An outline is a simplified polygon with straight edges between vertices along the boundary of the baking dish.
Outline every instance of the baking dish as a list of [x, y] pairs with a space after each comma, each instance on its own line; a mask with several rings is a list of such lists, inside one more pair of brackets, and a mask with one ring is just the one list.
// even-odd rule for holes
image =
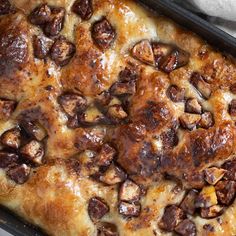
[[[148, 7], [154, 11], [157, 11], [162, 13], [173, 19], [181, 25], [183, 25], [191, 30], [195, 32], [207, 40], [210, 44], [214, 45], [224, 51], [230, 53], [234, 56], [236, 56], [236, 43], [235, 39], [222, 31], [211, 25], [205, 21], [186, 10], [169, 1], [163, 0], [156, 1], [154, 0], [142, 0], [141, 2]], [[1, 209], [0, 220], [0, 226], [15, 235], [43, 235], [38, 230], [23, 223], [10, 213], [4, 209]]]

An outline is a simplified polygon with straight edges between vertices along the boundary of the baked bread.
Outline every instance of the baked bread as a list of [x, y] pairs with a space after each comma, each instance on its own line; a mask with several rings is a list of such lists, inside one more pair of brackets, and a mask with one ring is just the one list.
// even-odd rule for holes
[[191, 235], [236, 235], [236, 207], [234, 201], [236, 190], [236, 161], [234, 157], [236, 150], [236, 67], [233, 59], [215, 50], [193, 33], [181, 28], [166, 17], [154, 15], [131, 0], [11, 0], [0, 0], [0, 130], [1, 134], [0, 167], [0, 204], [8, 208], [29, 222], [40, 227], [49, 235], [68, 236], [112, 236]]

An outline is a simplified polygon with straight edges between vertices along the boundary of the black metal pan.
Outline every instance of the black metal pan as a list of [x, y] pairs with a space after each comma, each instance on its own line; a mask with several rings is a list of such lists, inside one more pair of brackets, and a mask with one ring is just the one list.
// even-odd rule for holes
[[[236, 39], [228, 34], [217, 28], [198, 16], [183, 8], [177, 5], [170, 0], [137, 0], [141, 3], [155, 12], [156, 11], [171, 18], [176, 22], [194, 32], [199, 35], [217, 48], [232, 55], [236, 57]], [[22, 221], [17, 217], [13, 214], [4, 208], [0, 208], [0, 227], [4, 229], [10, 233], [16, 236], [41, 236], [45, 235], [38, 229]]]

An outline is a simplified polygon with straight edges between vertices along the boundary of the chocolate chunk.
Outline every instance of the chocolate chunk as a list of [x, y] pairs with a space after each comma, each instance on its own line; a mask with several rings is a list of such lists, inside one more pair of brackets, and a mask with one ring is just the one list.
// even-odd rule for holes
[[95, 104], [98, 106], [103, 108], [103, 107], [108, 105], [110, 102], [112, 98], [110, 92], [106, 91], [103, 91], [102, 93], [97, 96], [96, 96], [95, 100]]
[[223, 164], [222, 167], [223, 168], [226, 170], [227, 170], [227, 171], [224, 176], [224, 179], [228, 180], [232, 180], [236, 181], [236, 160], [231, 160], [233, 161], [228, 161]]
[[138, 203], [134, 203], [120, 202], [119, 207], [118, 205], [119, 213], [122, 215], [128, 217], [135, 217], [139, 216], [139, 215], [141, 211], [141, 205]]
[[159, 227], [164, 230], [172, 232], [178, 224], [186, 218], [185, 214], [183, 210], [175, 205], [171, 205], [166, 207], [165, 208], [164, 213], [160, 222], [159, 223]]
[[219, 205], [215, 205], [213, 206], [212, 206], [208, 208], [201, 208], [201, 212], [200, 213], [202, 218], [209, 219], [219, 217], [222, 213], [223, 215], [224, 207]]
[[132, 80], [128, 82], [118, 82], [114, 83], [110, 89], [112, 95], [117, 96], [127, 95], [131, 95], [135, 94], [136, 90], [136, 82], [133, 80]]
[[14, 149], [18, 149], [20, 147], [21, 141], [21, 137], [20, 130], [18, 128], [14, 128], [6, 131], [2, 134], [0, 139], [2, 144], [7, 147], [13, 148]]
[[179, 223], [175, 229], [175, 230], [179, 235], [184, 236], [195, 236], [197, 235], [197, 231], [196, 226], [194, 222], [188, 219], [183, 220], [181, 223]]
[[110, 165], [108, 169], [100, 176], [99, 180], [104, 183], [108, 185], [115, 185], [115, 184], [123, 182], [126, 178], [127, 177], [125, 172], [117, 166], [113, 165]]
[[59, 7], [57, 8], [51, 8], [51, 14], [50, 21], [46, 23], [44, 29], [44, 33], [48, 36], [57, 36], [59, 34], [63, 27], [65, 15], [65, 9], [63, 8], [59, 8]]
[[230, 87], [230, 91], [234, 94], [236, 94], [236, 83], [232, 84]]
[[20, 152], [25, 158], [34, 163], [38, 165], [41, 165], [43, 162], [44, 153], [44, 149], [43, 145], [39, 142], [35, 140], [33, 140], [31, 141], [25, 145], [26, 146], [21, 147]]
[[3, 15], [11, 13], [13, 10], [13, 8], [10, 2], [8, 1], [10, 0], [0, 0], [0, 16]]
[[132, 80], [137, 80], [138, 76], [137, 72], [133, 69], [127, 67], [119, 73], [119, 80], [122, 82], [128, 82]]
[[5, 151], [0, 151], [0, 168], [6, 168], [11, 165], [17, 162], [19, 158], [19, 156], [18, 155], [14, 153], [10, 153]]
[[72, 117], [73, 117], [78, 113], [80, 113], [84, 111], [87, 107], [87, 100], [83, 97], [77, 94], [73, 93], [65, 93], [58, 97], [58, 102], [62, 107], [67, 114]]
[[119, 199], [122, 201], [131, 202], [138, 201], [140, 197], [141, 194], [141, 190], [139, 186], [132, 181], [130, 180], [126, 180], [121, 186], [119, 192]]
[[51, 49], [50, 54], [52, 60], [59, 66], [63, 66], [67, 65], [73, 56], [74, 56], [76, 49], [74, 44], [70, 42], [63, 38], [60, 38], [56, 40]]
[[182, 128], [186, 129], [191, 130], [195, 129], [197, 125], [201, 118], [201, 116], [197, 114], [184, 113], [184, 114], [180, 116], [179, 120], [182, 127]]
[[51, 19], [51, 11], [50, 7], [46, 4], [41, 4], [41, 5], [35, 8], [29, 16], [29, 21], [33, 24], [38, 25], [42, 25], [49, 22]]
[[216, 189], [216, 193], [218, 201], [222, 204], [226, 205], [230, 205], [234, 199], [235, 198], [236, 190], [236, 182], [234, 181], [222, 180], [217, 183], [215, 187]]
[[136, 123], [131, 123], [127, 125], [127, 127], [126, 132], [131, 139], [136, 142], [138, 142], [142, 140], [145, 137], [146, 133], [146, 126], [140, 122], [134, 122]]
[[183, 102], [185, 97], [185, 89], [181, 88], [176, 85], [172, 85], [168, 88], [167, 92], [167, 96], [174, 102]]
[[132, 48], [131, 53], [133, 57], [146, 64], [148, 64], [154, 66], [155, 66], [155, 60], [153, 52], [151, 42], [150, 44], [149, 40], [144, 40], [138, 43]]
[[206, 208], [210, 207], [217, 204], [218, 203], [216, 194], [215, 187], [213, 186], [205, 186], [200, 193], [196, 199], [195, 203], [195, 207]]
[[[11, 115], [14, 111], [16, 106], [16, 102], [14, 101], [2, 99], [0, 99], [0, 120], [7, 120]], [[1, 55], [0, 56], [1, 59]], [[0, 53], [1, 54], [1, 51]]]
[[22, 121], [21, 121], [20, 125], [31, 138], [35, 138], [37, 141], [41, 141], [47, 136], [47, 132], [46, 131], [39, 123], [35, 122], [33, 122], [24, 120]]
[[191, 190], [190, 190], [184, 198], [180, 205], [180, 208], [184, 210], [184, 212], [188, 213], [188, 214], [192, 215], [194, 214], [196, 209], [195, 204], [196, 199], [198, 195], [198, 191], [194, 189], [193, 189]]
[[107, 204], [102, 199], [97, 197], [94, 197], [89, 200], [88, 209], [88, 213], [91, 219], [91, 220], [95, 221], [100, 219], [106, 214], [109, 212], [109, 208]]
[[203, 98], [208, 99], [210, 98], [211, 94], [211, 88], [210, 84], [209, 84], [204, 80], [205, 78], [201, 75], [199, 73], [195, 72], [196, 73], [193, 73], [190, 79], [190, 83], [194, 86]]
[[205, 174], [205, 179], [209, 184], [214, 185], [221, 179], [222, 179], [224, 175], [226, 172], [227, 171], [221, 168], [213, 167], [210, 168], [208, 168], [204, 170]]
[[25, 164], [21, 164], [23, 165], [18, 165], [11, 168], [7, 171], [7, 176], [16, 183], [18, 184], [22, 184], [26, 182], [29, 178], [30, 172], [31, 169]]
[[118, 231], [117, 226], [112, 223], [108, 222], [102, 222], [98, 224], [98, 235], [96, 236], [119, 236], [119, 235]]
[[162, 70], [167, 73], [169, 73], [176, 69], [177, 69], [184, 66], [188, 64], [189, 60], [189, 53], [186, 52], [180, 49], [175, 49], [164, 59], [160, 66], [161, 70]]
[[115, 123], [115, 121], [119, 122], [119, 120], [123, 120], [123, 119], [127, 118], [128, 114], [124, 111], [121, 105], [117, 104], [116, 104], [114, 105], [113, 105], [109, 107], [107, 112], [107, 116], [113, 120]]
[[81, 17], [82, 20], [86, 20], [90, 19], [93, 13], [92, 4], [92, 0], [76, 0], [72, 6], [72, 11]]
[[201, 116], [201, 120], [199, 121], [198, 126], [201, 128], [207, 129], [213, 126], [215, 122], [214, 123], [214, 118], [212, 113], [210, 112], [204, 112]]
[[109, 166], [113, 159], [116, 154], [116, 150], [108, 144], [104, 144], [101, 149], [99, 153], [96, 155], [95, 160], [94, 159], [96, 165], [101, 166]]
[[38, 36], [34, 35], [33, 37], [33, 41], [34, 55], [36, 58], [43, 59], [47, 56], [53, 43], [53, 41], [48, 38], [47, 38], [43, 36]]
[[185, 112], [197, 114], [201, 114], [202, 110], [202, 106], [201, 105], [196, 98], [191, 98], [187, 100], [185, 106]]
[[236, 99], [233, 99], [229, 105], [229, 114], [232, 116], [236, 116]]
[[92, 32], [92, 37], [94, 41], [97, 45], [99, 47], [102, 49], [106, 49], [110, 48], [115, 39], [116, 34], [115, 31], [115, 30], [108, 20], [104, 17], [102, 19], [98, 21], [93, 24], [91, 34]]

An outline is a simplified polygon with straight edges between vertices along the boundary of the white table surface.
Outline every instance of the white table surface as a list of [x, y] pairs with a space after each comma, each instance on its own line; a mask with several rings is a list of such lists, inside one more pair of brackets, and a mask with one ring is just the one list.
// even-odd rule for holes
[[12, 235], [8, 233], [1, 229], [0, 230], [0, 236], [10, 236]]

